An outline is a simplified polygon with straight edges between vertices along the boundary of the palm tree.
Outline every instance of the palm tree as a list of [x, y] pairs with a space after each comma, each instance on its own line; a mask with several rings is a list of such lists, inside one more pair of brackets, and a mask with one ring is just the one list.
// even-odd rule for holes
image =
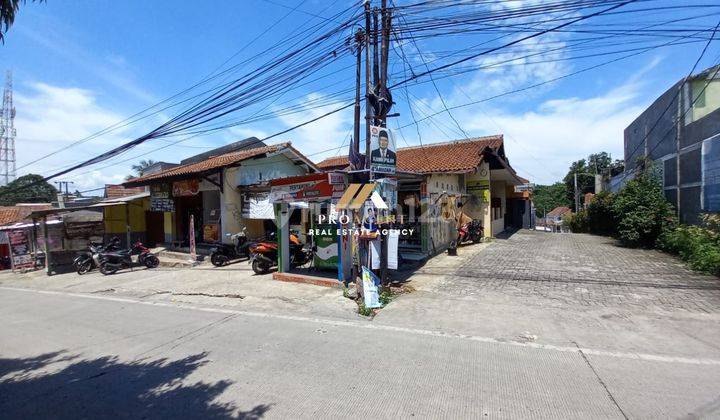
[[[7, 32], [14, 22], [16, 15], [21, 3], [25, 4], [27, 0], [0, 0], [0, 41], [4, 42], [4, 34]], [[37, 0], [38, 2], [42, 2], [46, 0]], [[31, 0], [35, 2], [36, 0]]]
[[[132, 165], [132, 169], [136, 174], [136, 176], [143, 176], [148, 167], [149, 167], [155, 164], [156, 162], [150, 159], [146, 160], [141, 160], [138, 164]], [[127, 175], [129, 176], [125, 179], [129, 179], [133, 178], [133, 175]]]

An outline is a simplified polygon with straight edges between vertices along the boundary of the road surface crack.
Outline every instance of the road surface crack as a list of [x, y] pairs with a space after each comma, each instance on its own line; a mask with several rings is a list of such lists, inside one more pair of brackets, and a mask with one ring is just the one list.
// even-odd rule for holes
[[586, 355], [579, 346], [577, 342], [573, 341], [573, 343], [577, 348], [581, 356], [593, 373], [598, 381], [604, 389], [612, 402], [620, 412], [624, 419], [628, 420], [629, 418], [628, 416], [620, 406], [615, 398], [610, 391], [608, 387], [592, 364]]

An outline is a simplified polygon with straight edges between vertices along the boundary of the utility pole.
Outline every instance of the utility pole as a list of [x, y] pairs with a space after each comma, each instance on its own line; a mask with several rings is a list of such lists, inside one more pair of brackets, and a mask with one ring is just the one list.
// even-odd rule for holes
[[577, 172], [576, 172], [572, 175], [574, 175], [574, 188], [575, 208], [576, 213], [580, 210], [579, 205], [579, 196], [578, 189]]
[[360, 103], [361, 81], [362, 74], [361, 73], [362, 46], [365, 41], [366, 33], [362, 29], [358, 29], [355, 37], [356, 49], [356, 79], [355, 94], [353, 138], [351, 141], [351, 146], [352, 150], [350, 154], [353, 158], [351, 161], [352, 169], [359, 169], [355, 166], [359, 163], [354, 159], [359, 156], [360, 122], [360, 114], [361, 108]]
[[[365, 12], [366, 37], [365, 60], [365, 103], [366, 107], [365, 126], [366, 130], [365, 147], [365, 161], [364, 165], [365, 169], [370, 169], [370, 156], [371, 150], [370, 139], [371, 135], [370, 130], [370, 124], [372, 116], [372, 108], [370, 102], [371, 82], [370, 73], [371, 75], [370, 56], [370, 46], [371, 32], [375, 32], [370, 30], [371, 26], [371, 14], [370, 1], [366, 0], [364, 4]], [[376, 34], [372, 34], [372, 37], [376, 37]]]

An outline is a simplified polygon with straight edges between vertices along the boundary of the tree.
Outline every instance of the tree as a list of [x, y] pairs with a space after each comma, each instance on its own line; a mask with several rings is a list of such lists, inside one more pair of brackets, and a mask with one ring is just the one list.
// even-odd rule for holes
[[[7, 32], [14, 22], [16, 16], [20, 6], [20, 3], [25, 4], [27, 0], [0, 0], [0, 41], [4, 42], [4, 34]], [[38, 0], [40, 3], [46, 0]], [[36, 1], [32, 0], [34, 2]]]
[[[580, 197], [587, 193], [595, 193], [595, 175], [607, 173], [609, 169], [615, 167], [616, 172], [618, 162], [622, 165], [622, 161], [618, 161], [615, 164], [607, 152], [602, 152], [589, 155], [587, 159], [581, 159], [572, 163], [567, 174], [563, 179], [566, 189], [566, 195], [568, 200], [572, 203], [571, 207], [574, 208], [575, 196], [575, 174], [577, 174], [577, 186]], [[573, 209], [577, 212], [579, 209]]]
[[566, 196], [566, 186], [561, 182], [557, 182], [551, 185], [537, 185], [533, 190], [533, 202], [535, 206], [537, 216], [541, 217], [546, 213], [557, 207], [562, 206], [570, 207], [571, 203]]
[[673, 208], [664, 197], [662, 186], [659, 178], [654, 174], [652, 166], [648, 166], [632, 180], [626, 183], [625, 187], [615, 196], [612, 205], [613, 213], [618, 221], [617, 234], [622, 243], [629, 246], [651, 247], [655, 246], [660, 236], [676, 223]]
[[43, 180], [42, 175], [33, 174], [29, 174], [21, 177], [0, 188], [0, 205], [9, 206], [19, 203], [45, 203], [54, 201], [57, 197], [58, 192], [55, 187]]
[[[136, 176], [139, 177], [144, 175], [147, 168], [155, 164], [156, 162], [150, 159], [146, 160], [141, 160], [138, 164], [132, 165], [132, 170], [136, 173], [135, 177]], [[135, 176], [129, 175], [125, 178], [127, 179], [131, 179]]]

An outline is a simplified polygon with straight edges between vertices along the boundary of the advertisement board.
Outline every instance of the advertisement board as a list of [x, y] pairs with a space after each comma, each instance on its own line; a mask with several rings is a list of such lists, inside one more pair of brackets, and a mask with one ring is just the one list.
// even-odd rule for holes
[[29, 268], [34, 266], [32, 259], [29, 237], [26, 230], [22, 229], [12, 230], [7, 232], [12, 258], [12, 268], [15, 269]]
[[387, 128], [375, 126], [370, 126], [371, 138], [370, 168], [372, 172], [388, 174], [394, 174], [396, 171], [396, 152], [395, 141], [392, 132]]
[[199, 180], [195, 179], [191, 179], [189, 180], [175, 181], [172, 185], [172, 193], [173, 197], [193, 196], [198, 194], [200, 190], [200, 184]]
[[171, 195], [171, 188], [169, 184], [155, 184], [150, 187], [151, 198], [150, 201], [150, 211], [170, 212], [174, 212], [174, 202]]
[[331, 199], [339, 199], [347, 187], [343, 179], [334, 174], [321, 173], [276, 180], [271, 181], [270, 201], [274, 203], [283, 202], [308, 201], [321, 201]]
[[472, 198], [478, 202], [483, 203], [488, 203], [490, 200], [490, 180], [468, 180], [466, 183], [466, 188], [467, 192]]

